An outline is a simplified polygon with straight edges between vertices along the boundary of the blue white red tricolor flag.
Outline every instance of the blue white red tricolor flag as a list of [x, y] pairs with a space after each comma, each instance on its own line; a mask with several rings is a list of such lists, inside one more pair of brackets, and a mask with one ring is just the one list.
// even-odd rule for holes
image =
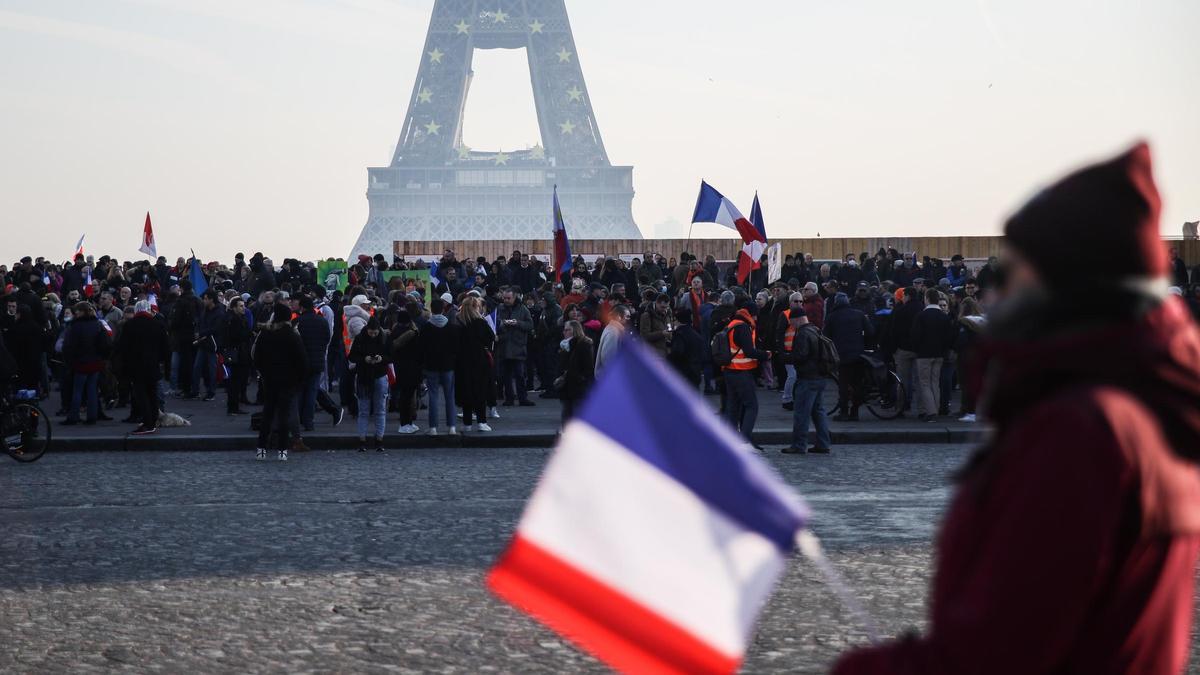
[[638, 343], [623, 346], [600, 378], [578, 416], [568, 424], [538, 486], [527, 505], [512, 542], [488, 576], [488, 585], [501, 597], [529, 613], [619, 671], [638, 673], [732, 673], [740, 666], [755, 622], [809, 516], [807, 507], [692, 390], [659, 359]]
[[[760, 222], [758, 228], [752, 221], [745, 218], [733, 203], [706, 182], [702, 181], [701, 187], [693, 217], [692, 223], [716, 223], [737, 231], [743, 240], [744, 246], [743, 251], [747, 256], [757, 250], [757, 255], [752, 257], [752, 265], [756, 267], [766, 246], [766, 238], [765, 231]], [[739, 255], [739, 281], [745, 282], [745, 277], [742, 273], [742, 261]]]
[[553, 200], [553, 214], [554, 228], [553, 232], [554, 248], [554, 258], [552, 268], [555, 273], [553, 281], [559, 281], [572, 267], [572, 261], [570, 244], [557, 194], [557, 186], [555, 186]]
[[755, 230], [754, 237], [751, 241], [744, 241], [744, 246], [739, 255], [737, 276], [740, 283], [744, 283], [752, 270], [761, 268], [761, 259], [767, 248], [767, 238], [764, 221], [757, 192], [754, 198], [750, 217], [750, 221]]
[[84, 255], [84, 248], [83, 246], [86, 235], [86, 233], [81, 235], [79, 239], [75, 248], [75, 252], [72, 259], [76, 256]]

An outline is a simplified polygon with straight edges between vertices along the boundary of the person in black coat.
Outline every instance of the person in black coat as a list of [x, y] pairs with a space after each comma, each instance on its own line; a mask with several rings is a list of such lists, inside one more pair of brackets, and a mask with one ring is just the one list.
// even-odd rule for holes
[[834, 342], [840, 359], [838, 377], [839, 388], [838, 397], [839, 414], [835, 421], [857, 421], [859, 410], [866, 396], [861, 383], [865, 375], [864, 364], [860, 358], [865, 349], [866, 338], [874, 334], [874, 326], [863, 312], [850, 306], [848, 295], [839, 292], [834, 295], [823, 329], [824, 334]]
[[483, 432], [492, 431], [487, 423], [486, 410], [490, 391], [494, 381], [493, 353], [495, 336], [482, 314], [482, 303], [478, 298], [469, 297], [465, 299], [457, 320], [462, 325], [462, 341], [457, 356], [454, 381], [456, 396], [463, 410], [463, 424], [470, 429], [476, 423], [472, 430]]
[[564, 424], [574, 415], [579, 404], [585, 397], [594, 381], [594, 367], [595, 361], [592, 341], [584, 334], [582, 326], [578, 321], [568, 321], [563, 328], [563, 339], [559, 345], [559, 356], [562, 374], [557, 381], [562, 407], [562, 420]]
[[229, 370], [229, 377], [226, 383], [227, 391], [227, 415], [241, 415], [246, 414], [240, 408], [240, 404], [246, 397], [245, 393], [251, 365], [251, 349], [252, 333], [249, 322], [249, 315], [244, 300], [240, 297], [234, 297], [230, 302], [223, 327], [222, 352], [225, 363]]
[[366, 452], [366, 435], [373, 417], [375, 445], [376, 452], [383, 452], [383, 440], [386, 430], [388, 384], [387, 377], [391, 357], [386, 336], [377, 317], [371, 317], [364, 328], [354, 339], [348, 358], [355, 368], [359, 409], [357, 419], [357, 428], [360, 441], [359, 452]]
[[417, 340], [419, 332], [408, 310], [400, 309], [395, 313], [393, 329], [389, 332], [389, 347], [396, 376], [395, 394], [400, 420], [399, 434], [415, 434], [420, 429], [415, 423], [416, 412], [419, 408], [417, 393], [422, 379], [420, 347]]
[[133, 431], [134, 436], [155, 433], [160, 409], [158, 393], [158, 383], [170, 366], [170, 347], [167, 332], [163, 324], [152, 315], [150, 302], [143, 300], [134, 305], [135, 315], [123, 324], [115, 350], [121, 362], [123, 376], [130, 379], [133, 404], [130, 418], [140, 418], [140, 425]]
[[343, 416], [343, 409], [335, 403], [327, 391], [322, 387], [326, 372], [328, 351], [332, 335], [330, 325], [324, 316], [316, 311], [313, 298], [303, 294], [299, 299], [299, 314], [296, 325], [307, 355], [307, 365], [299, 409], [300, 425], [307, 431], [313, 431], [315, 410], [318, 404], [325, 413], [331, 414], [334, 426], [339, 424]]
[[435, 298], [430, 304], [431, 315], [428, 322], [421, 327], [418, 339], [421, 355], [421, 361], [429, 396], [429, 435], [434, 436], [438, 435], [439, 404], [444, 404], [445, 420], [449, 435], [457, 435], [455, 408], [455, 370], [461, 342], [462, 326], [456, 323], [451, 323], [445, 315], [446, 305], [440, 298]]
[[288, 457], [287, 448], [291, 410], [303, 378], [307, 361], [307, 355], [299, 335], [291, 326], [291, 310], [281, 305], [275, 308], [271, 323], [262, 326], [252, 350], [254, 364], [262, 379], [262, 398], [264, 407], [259, 431], [257, 459], [262, 460], [266, 458], [266, 450], [272, 430], [277, 432], [278, 460], [285, 461]]
[[926, 305], [913, 322], [911, 336], [913, 347], [916, 355], [918, 418], [930, 422], [939, 411], [939, 392], [943, 362], [953, 344], [956, 332], [955, 323], [947, 313], [947, 301], [937, 289], [930, 289], [925, 293]]
[[671, 364], [695, 389], [699, 389], [703, 370], [708, 360], [708, 348], [699, 332], [692, 325], [692, 313], [690, 309], [680, 309], [675, 312], [677, 327], [674, 331], [668, 359]]

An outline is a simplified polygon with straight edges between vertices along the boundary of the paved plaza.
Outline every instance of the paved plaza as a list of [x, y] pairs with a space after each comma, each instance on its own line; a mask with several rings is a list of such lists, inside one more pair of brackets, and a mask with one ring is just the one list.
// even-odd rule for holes
[[[0, 642], [0, 672], [75, 672], [116, 668], [164, 672], [281, 672], [530, 673], [605, 672], [599, 664], [488, 593], [481, 580], [511, 533], [549, 451], [537, 448], [430, 448], [393, 451], [383, 455], [346, 452], [301, 454], [286, 462], [255, 462], [247, 452], [51, 453], [33, 466], [0, 461], [0, 606], [5, 627]], [[765, 456], [814, 507], [813, 528], [827, 545], [832, 559], [889, 636], [922, 626], [932, 538], [950, 491], [948, 477], [970, 452], [965, 445], [841, 446], [830, 456], [783, 456], [770, 447]], [[746, 673], [822, 673], [841, 650], [866, 640], [809, 564], [796, 558], [770, 602], [750, 650]]]
[[[155, 451], [254, 449], [258, 433], [251, 431], [249, 416], [227, 417], [223, 391], [214, 402], [169, 398], [166, 408], [188, 420], [192, 426], [180, 428], [161, 428], [154, 436], [130, 436], [136, 425], [112, 421], [90, 426], [54, 426], [55, 449], [62, 451], [150, 450]], [[421, 410], [417, 420], [423, 432], [409, 437], [395, 434], [399, 418], [395, 412], [389, 415], [387, 444], [393, 448], [441, 448], [471, 446], [506, 447], [552, 447], [560, 428], [561, 406], [558, 400], [532, 397], [536, 407], [499, 407], [500, 420], [490, 420], [493, 432], [431, 439], [423, 433], [427, 425], [427, 410]], [[834, 444], [949, 443], [977, 442], [987, 433], [984, 425], [959, 423], [954, 417], [943, 417], [932, 423], [920, 422], [912, 413], [905, 418], [889, 421], [878, 420], [864, 409], [858, 422], [831, 422]], [[791, 438], [792, 414], [782, 409], [779, 392], [759, 388], [760, 414], [755, 429], [755, 441], [764, 444], [787, 443]], [[334, 427], [330, 415], [317, 411], [314, 431], [302, 434], [311, 447], [322, 449], [357, 447], [356, 421], [348, 416], [340, 426]], [[836, 404], [836, 385], [831, 381], [826, 390], [825, 407], [832, 410]], [[49, 414], [58, 409], [58, 393], [42, 404]], [[109, 410], [109, 414], [119, 420], [128, 415], [128, 409]], [[720, 404], [718, 396], [707, 396], [708, 402], [715, 412]], [[952, 409], [958, 410], [957, 394]], [[261, 410], [250, 405], [248, 411]]]

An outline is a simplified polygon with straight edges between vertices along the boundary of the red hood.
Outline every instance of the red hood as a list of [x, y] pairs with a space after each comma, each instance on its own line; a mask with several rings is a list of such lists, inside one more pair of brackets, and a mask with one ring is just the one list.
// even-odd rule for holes
[[990, 342], [984, 346], [987, 373], [981, 405], [1000, 427], [1050, 394], [1067, 386], [1090, 383], [1116, 385], [1134, 393], [1160, 418], [1165, 433], [1177, 451], [1193, 460], [1200, 460], [1200, 333], [1179, 298], [1172, 298], [1135, 321], [1127, 321], [1090, 331], [1024, 342]]

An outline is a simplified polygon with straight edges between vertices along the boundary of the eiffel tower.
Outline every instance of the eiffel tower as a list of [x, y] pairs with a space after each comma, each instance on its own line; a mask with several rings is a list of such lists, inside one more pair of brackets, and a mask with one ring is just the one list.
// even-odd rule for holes
[[[552, 232], [551, 198], [556, 183], [572, 238], [637, 239], [642, 237], [632, 217], [632, 167], [611, 165], [594, 115], [563, 0], [436, 0], [407, 114], [394, 156], [389, 167], [369, 168], [369, 218], [351, 254], [391, 253], [395, 240], [453, 240], [550, 239]], [[462, 143], [463, 114], [473, 75], [472, 64], [475, 49], [526, 49], [542, 143], [524, 151], [479, 151]]]

